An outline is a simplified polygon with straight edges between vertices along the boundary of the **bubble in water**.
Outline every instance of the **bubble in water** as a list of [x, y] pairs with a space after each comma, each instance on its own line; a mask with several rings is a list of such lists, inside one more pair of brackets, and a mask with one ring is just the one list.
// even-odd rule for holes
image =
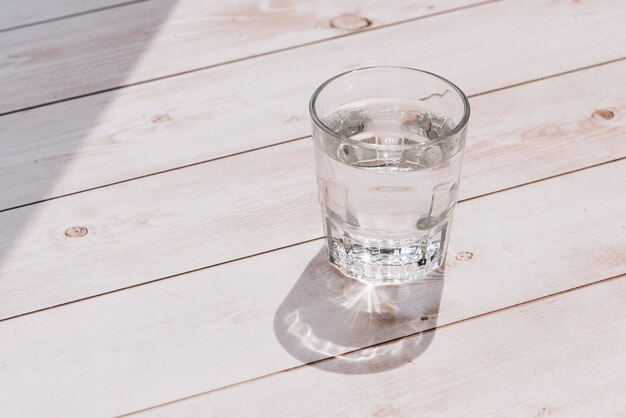
[[423, 136], [424, 135], [424, 131], [422, 127], [414, 120], [410, 120], [403, 123], [402, 126], [403, 130], [408, 132], [412, 134]]
[[362, 133], [366, 128], [368, 113], [364, 111], [351, 111], [349, 112], [337, 112], [333, 115], [325, 119], [324, 123], [334, 132], [349, 138]]
[[334, 132], [338, 132], [342, 127], [342, 120], [340, 116], [340, 113], [338, 112], [325, 117], [323, 121], [324, 125]]
[[427, 131], [430, 130], [431, 126], [431, 121], [432, 115], [425, 113], [421, 113], [416, 117], [416, 121], [418, 125], [423, 131]]
[[443, 153], [440, 147], [436, 146], [432, 146], [424, 150], [421, 155], [419, 163], [424, 167], [430, 167], [439, 163], [443, 161]]
[[443, 136], [446, 132], [446, 126], [445, 119], [440, 117], [432, 116], [431, 119], [431, 131], [434, 131], [438, 137], [439, 137]]
[[351, 144], [340, 143], [337, 147], [337, 159], [342, 162], [351, 165], [355, 165], [361, 167], [377, 167], [385, 164], [385, 161], [381, 161], [381, 156], [376, 150], [364, 147], [361, 147]]
[[341, 132], [344, 136], [349, 137], [355, 136], [356, 135], [364, 131], [365, 127], [365, 123], [362, 121], [355, 121], [355, 123], [349, 125], [344, 128]]
[[356, 152], [354, 146], [347, 144], [339, 144], [337, 151], [337, 156], [340, 161], [350, 164], [357, 163], [357, 157]]
[[415, 149], [410, 149], [403, 152], [402, 157], [403, 161], [404, 161], [409, 165], [419, 165], [420, 161], [420, 157], [423, 150], [424, 149], [414, 148]]

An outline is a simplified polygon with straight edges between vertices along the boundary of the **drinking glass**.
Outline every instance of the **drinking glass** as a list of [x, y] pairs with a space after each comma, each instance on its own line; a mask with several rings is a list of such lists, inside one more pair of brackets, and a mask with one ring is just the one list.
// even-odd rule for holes
[[400, 67], [369, 67], [346, 72], [324, 82], [313, 94], [310, 105], [315, 152], [318, 190], [330, 262], [346, 275], [370, 283], [398, 283], [423, 278], [444, 263], [449, 240], [452, 218], [458, 195], [461, 164], [470, 109], [467, 98], [459, 88], [445, 79], [429, 72]]

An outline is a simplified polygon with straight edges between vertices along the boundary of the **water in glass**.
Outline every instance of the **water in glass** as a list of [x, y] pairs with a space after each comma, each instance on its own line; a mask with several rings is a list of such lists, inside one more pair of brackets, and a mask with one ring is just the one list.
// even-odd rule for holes
[[319, 198], [322, 208], [331, 262], [346, 274], [368, 282], [399, 283], [424, 276], [441, 265], [444, 259], [452, 214], [457, 198], [464, 136], [460, 134], [449, 135], [457, 122], [429, 109], [424, 101], [405, 99], [378, 97], [351, 102], [325, 114], [321, 121], [329, 130], [345, 139], [339, 142], [327, 132], [314, 126], [314, 132]]

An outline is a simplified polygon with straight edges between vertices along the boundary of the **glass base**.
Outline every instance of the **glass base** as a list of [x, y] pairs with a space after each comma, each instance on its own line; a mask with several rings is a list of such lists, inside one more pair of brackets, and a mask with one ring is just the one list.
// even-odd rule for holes
[[368, 239], [352, 235], [344, 231], [329, 218], [325, 216], [325, 229], [330, 263], [345, 275], [369, 284], [399, 284], [424, 278], [436, 269], [444, 265], [451, 220], [451, 216], [432, 229], [425, 235], [414, 239], [398, 241], [387, 241]]

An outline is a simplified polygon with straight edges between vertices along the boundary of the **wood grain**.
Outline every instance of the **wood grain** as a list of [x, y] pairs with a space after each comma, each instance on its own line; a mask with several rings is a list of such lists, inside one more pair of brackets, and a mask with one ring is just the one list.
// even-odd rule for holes
[[1, 113], [144, 81], [298, 45], [347, 34], [363, 29], [427, 15], [480, 2], [476, 0], [445, 0], [436, 4], [423, 0], [400, 0], [391, 7], [375, 0], [335, 2], [331, 0], [264, 2], [245, 0], [230, 2], [191, 0], [150, 0], [61, 21], [0, 34], [0, 48], [8, 60], [0, 69], [4, 98], [0, 106]]
[[[346, 376], [340, 373], [352, 372], [366, 366], [359, 361], [358, 352], [346, 357], [353, 362], [330, 361], [327, 366], [334, 374], [311, 367], [307, 367], [237, 386], [132, 416], [169, 417], [236, 417], [261, 416], [284, 417], [349, 417], [382, 416], [405, 417], [419, 416], [438, 417], [462, 416], [467, 417], [541, 417], [548, 416], [623, 417], [626, 413], [626, 398], [622, 395], [626, 389], [626, 353], [622, 348], [626, 342], [626, 311], [622, 308], [626, 294], [626, 278], [614, 280], [436, 331], [432, 344], [421, 356], [393, 370], [373, 375]], [[403, 345], [410, 345], [426, 336], [422, 334], [402, 340]]]
[[[310, 138], [196, 166], [1, 213], [0, 228], [8, 239], [0, 243], [0, 313], [3, 318], [273, 249], [318, 237], [322, 234], [316, 197], [312, 146]], [[476, 97], [472, 102], [474, 113], [466, 150], [461, 191], [464, 199], [626, 156], [624, 112], [626, 107], [620, 88], [626, 62], [621, 62]], [[592, 115], [595, 110], [607, 106], [614, 110], [615, 118], [597, 121]], [[64, 231], [73, 226], [83, 226], [89, 231], [83, 238], [68, 238]]]
[[123, 0], [57, 0], [53, 1], [29, 0], [21, 0], [19, 1], [7, 1], [2, 3], [2, 13], [0, 13], [0, 31], [27, 25], [35, 24], [53, 19], [57, 19], [72, 15], [83, 13], [128, 2]]
[[[156, 0], [0, 33], [0, 78], [5, 96], [0, 111], [57, 100], [65, 101], [0, 117], [0, 296], [0, 416], [111, 416], [143, 410], [143, 416], [502, 416], [626, 416], [625, 318], [626, 276], [626, 100], [624, 47], [626, 8], [618, 1], [491, 2], [467, 9], [478, 0], [415, 5], [405, 0], [385, 9], [383, 3], [240, 2], [228, 5], [196, 0]], [[425, 282], [372, 288], [342, 277], [329, 266], [323, 253], [310, 139], [304, 106], [313, 88], [326, 77], [351, 67], [385, 63], [421, 67], [449, 76], [475, 98], [463, 174], [462, 201], [457, 208], [447, 266]], [[237, 62], [76, 100], [66, 98], [232, 60]], [[462, 10], [380, 28], [388, 23], [458, 8]], [[41, 13], [61, 13], [70, 1], [58, 0], [58, 9], [42, 5]], [[327, 41], [360, 30], [369, 18], [375, 30]]]
[[[64, 103], [0, 118], [0, 190], [0, 210], [12, 207], [239, 152], [307, 135], [310, 131], [306, 106], [311, 93], [325, 78], [350, 68], [374, 64], [405, 65], [431, 70], [451, 78], [470, 95], [624, 56], [626, 49], [618, 42], [603, 43], [609, 37], [626, 36], [625, 27], [617, 17], [626, 11], [607, 1], [575, 3], [556, 1], [551, 3], [537, 2], [492, 4], [365, 33], [183, 76]], [[601, 80], [592, 80], [599, 92], [614, 102], [619, 96], [607, 96], [622, 83], [603, 85]], [[403, 54], [388, 45], [403, 45]]]
[[[14, 210], [0, 214], [0, 229], [6, 237], [20, 237], [13, 242], [6, 240], [0, 245], [0, 254], [5, 255], [0, 263], [0, 312], [6, 317], [242, 257], [322, 236], [316, 199], [312, 146], [310, 138], [225, 159]], [[591, 116], [594, 109], [609, 103], [617, 116], [626, 109], [622, 94], [610, 101], [603, 86], [597, 93], [602, 100], [582, 95], [570, 87], [598, 79], [619, 81], [626, 63], [618, 63], [478, 97], [472, 103], [475, 118], [468, 142], [462, 184], [462, 199], [626, 156], [626, 143], [622, 140], [626, 127], [620, 115], [609, 121], [598, 121]], [[67, 238], [65, 230], [74, 226], [83, 226], [90, 232], [82, 238]], [[528, 107], [520, 97], [527, 97], [547, 105]], [[552, 104], [559, 101], [570, 102], [555, 113]], [[511, 116], [493, 119], [493, 114], [501, 115], [500, 109], [507, 109]], [[512, 122], [522, 111], [526, 115], [518, 122]]]
[[[360, 360], [355, 365], [343, 352], [464, 319], [626, 272], [626, 238], [623, 214], [626, 209], [626, 161], [612, 163], [463, 203], [457, 208], [450, 253], [444, 274], [432, 280], [399, 287], [380, 287], [370, 290], [335, 273], [320, 254], [321, 240], [14, 319], [0, 323], [0, 411], [3, 416], [83, 416], [121, 414], [287, 369], [335, 354], [344, 368], [359, 367], [355, 374], [378, 370], [375, 380], [393, 392], [383, 390], [371, 400], [396, 399], [430, 402], [442, 398], [449, 387], [468, 391], [467, 383], [496, 385], [508, 376], [496, 374], [503, 369], [526, 376], [520, 382], [527, 385], [538, 370], [520, 368], [531, 358], [548, 359], [560, 353], [563, 344], [585, 357], [561, 359], [574, 369], [584, 360], [601, 369], [620, 364], [622, 332], [610, 318], [622, 321], [623, 291], [601, 291], [602, 297], [572, 301], [562, 306], [558, 297], [552, 314], [567, 322], [555, 321], [539, 314], [506, 314], [496, 327], [481, 319], [471, 332], [442, 330], [433, 338], [398, 340], [389, 350], [373, 349], [354, 356]], [[307, 369], [220, 392], [165, 412], [224, 415], [250, 412], [234, 404], [253, 405], [269, 411], [278, 398], [262, 396], [279, 387], [297, 401], [291, 406], [281, 405], [286, 415], [299, 416], [291, 407], [327, 416], [324, 405], [344, 405], [357, 408], [348, 388], [353, 387], [363, 394], [381, 389], [372, 383], [373, 376], [346, 376]], [[526, 396], [558, 396], [560, 384], [527, 393]], [[454, 257], [460, 251], [473, 253], [473, 258], [461, 262]], [[412, 364], [433, 367], [415, 371], [405, 364], [410, 360]], [[615, 375], [607, 374], [604, 385], [617, 384]], [[583, 350], [593, 341], [606, 349]], [[587, 395], [608, 402], [599, 391]], [[329, 398], [333, 403], [320, 403], [317, 396]], [[454, 338], [442, 347], [438, 341]], [[508, 347], [518, 348], [507, 357]], [[591, 388], [580, 378], [580, 387]], [[316, 401], [307, 406], [307, 395]]]

